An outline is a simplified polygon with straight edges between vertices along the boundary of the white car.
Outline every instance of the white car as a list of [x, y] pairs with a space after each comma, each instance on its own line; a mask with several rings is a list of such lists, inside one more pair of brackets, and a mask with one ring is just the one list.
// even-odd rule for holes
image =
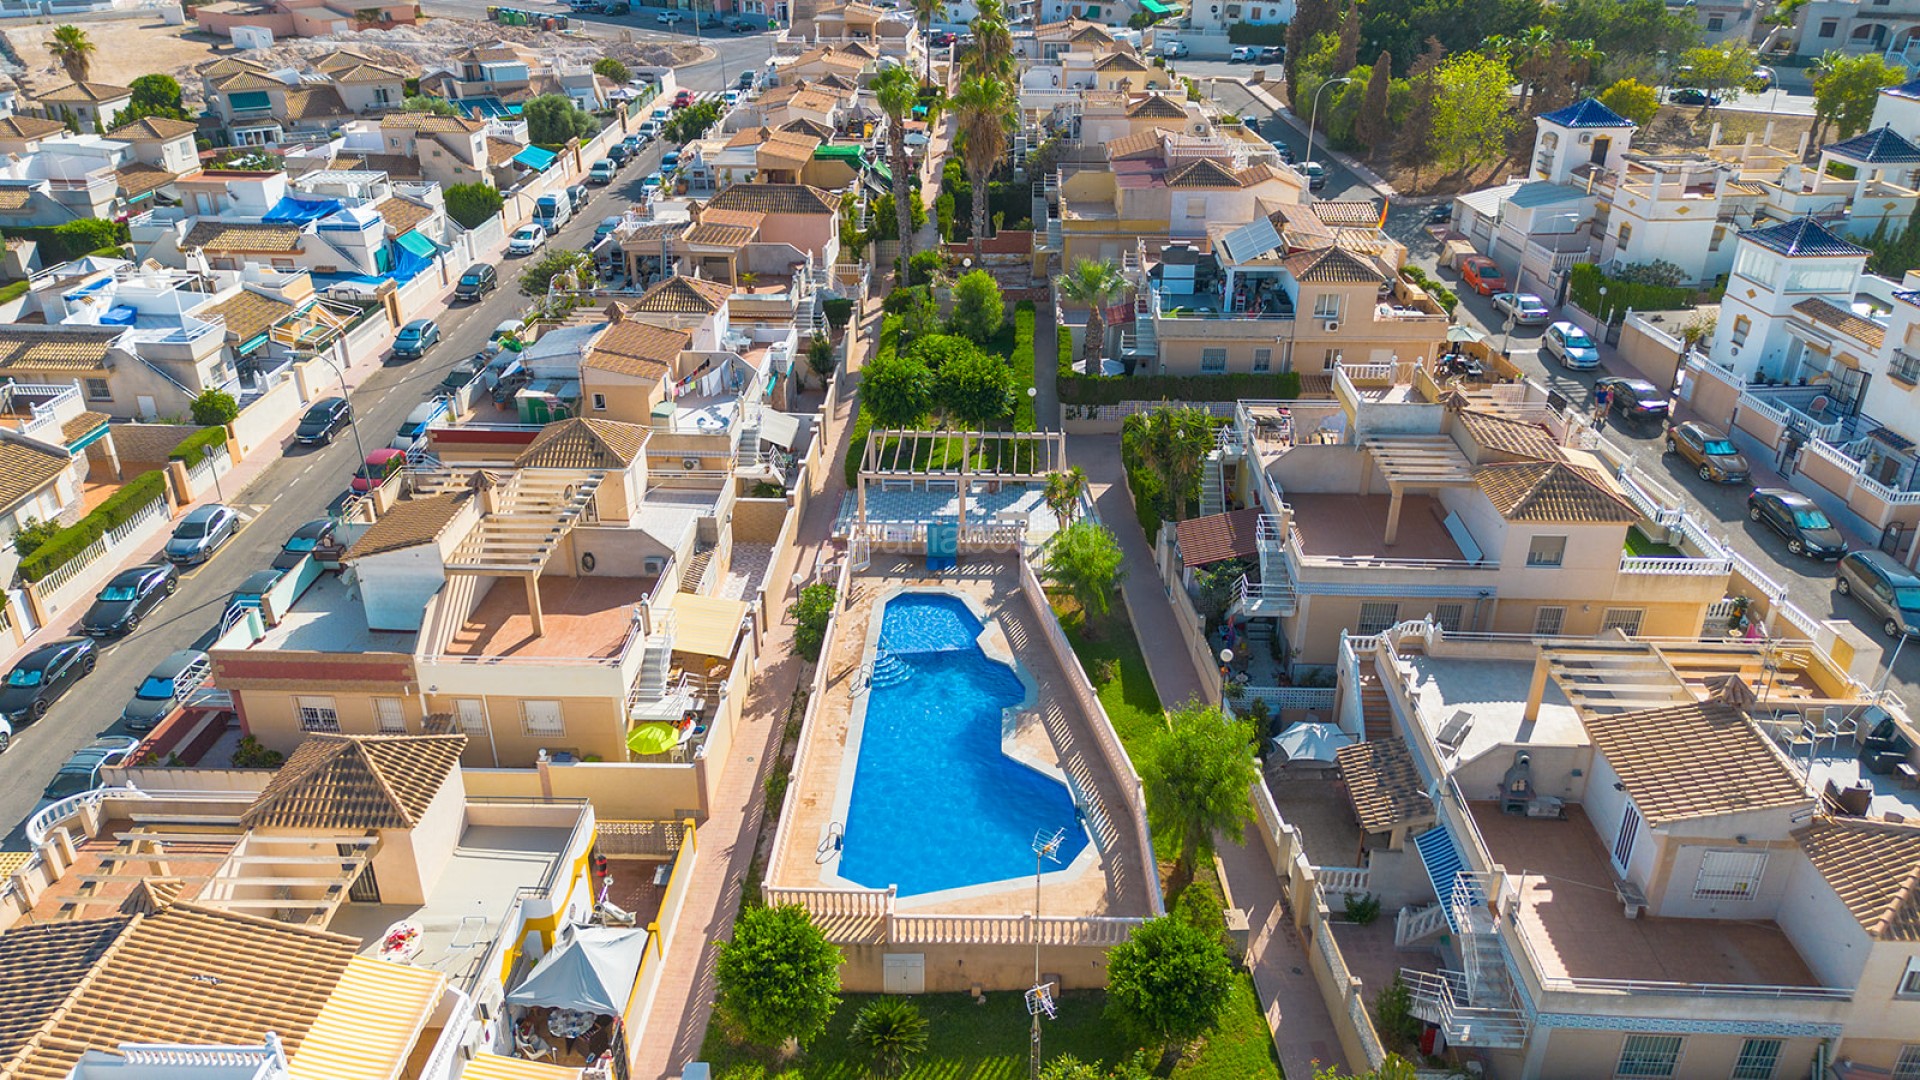
[[664, 11], [656, 16], [656, 23], [664, 25], [673, 25], [683, 20], [683, 14], [677, 11]]
[[1535, 325], [1547, 323], [1551, 318], [1551, 310], [1538, 295], [1531, 294], [1497, 293], [1490, 298], [1495, 309], [1511, 316], [1518, 325]]
[[1169, 59], [1186, 58], [1189, 54], [1189, 50], [1187, 45], [1184, 41], [1172, 40], [1161, 44], [1157, 51], [1160, 56]]
[[1596, 342], [1581, 327], [1571, 322], [1561, 321], [1551, 324], [1543, 335], [1542, 344], [1544, 351], [1556, 357], [1564, 368], [1577, 370], [1588, 370], [1598, 368], [1601, 362]]
[[508, 254], [514, 256], [525, 256], [533, 254], [547, 243], [549, 237], [545, 228], [536, 224], [528, 224], [518, 229], [511, 235], [507, 249]]

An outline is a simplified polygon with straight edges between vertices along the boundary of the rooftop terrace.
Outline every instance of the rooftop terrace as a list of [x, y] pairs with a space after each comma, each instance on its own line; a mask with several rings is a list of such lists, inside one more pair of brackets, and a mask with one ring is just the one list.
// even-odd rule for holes
[[519, 580], [497, 579], [444, 649], [446, 655], [455, 657], [491, 657], [611, 659], [620, 655], [632, 630], [634, 608], [653, 593], [657, 577], [566, 577], [544, 574], [537, 579], [544, 625], [542, 633], [535, 633], [525, 588]]
[[251, 647], [256, 651], [281, 650], [347, 653], [378, 652], [412, 654], [418, 635], [412, 632], [370, 631], [357, 584], [350, 584], [345, 575], [321, 574], [267, 633]]
[[1451, 719], [1464, 710], [1472, 719], [1458, 747], [1459, 758], [1467, 761], [1500, 744], [1531, 743], [1558, 745], [1584, 745], [1589, 741], [1576, 709], [1557, 683], [1549, 679], [1537, 717], [1531, 722], [1524, 718], [1534, 666], [1532, 661], [1412, 655], [1402, 661], [1410, 675], [1406, 682], [1419, 707], [1421, 722], [1435, 739]]
[[1466, 557], [1443, 524], [1446, 511], [1432, 495], [1410, 494], [1403, 496], [1396, 543], [1385, 544], [1389, 509], [1392, 501], [1389, 495], [1289, 493], [1286, 499], [1293, 509], [1293, 526], [1302, 554], [1310, 558], [1354, 563], [1375, 560], [1424, 560], [1465, 561]]

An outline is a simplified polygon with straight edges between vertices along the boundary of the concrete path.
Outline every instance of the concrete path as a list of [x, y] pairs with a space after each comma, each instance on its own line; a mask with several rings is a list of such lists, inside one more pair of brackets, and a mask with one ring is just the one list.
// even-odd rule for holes
[[[1346, 1066], [1331, 1016], [1309, 969], [1306, 954], [1281, 901], [1281, 882], [1256, 831], [1257, 823], [1250, 825], [1240, 845], [1222, 844], [1218, 860], [1232, 904], [1248, 911], [1252, 931], [1247, 961], [1286, 1076], [1305, 1079], [1314, 1075], [1314, 1064]], [[1122, 544], [1127, 575], [1123, 588], [1137, 638], [1162, 703], [1169, 706], [1201, 697], [1201, 679], [1174, 624], [1170, 598], [1156, 571], [1152, 548], [1139, 525], [1119, 457], [1118, 436], [1077, 435], [1068, 437], [1068, 461], [1085, 469], [1096, 511]]]

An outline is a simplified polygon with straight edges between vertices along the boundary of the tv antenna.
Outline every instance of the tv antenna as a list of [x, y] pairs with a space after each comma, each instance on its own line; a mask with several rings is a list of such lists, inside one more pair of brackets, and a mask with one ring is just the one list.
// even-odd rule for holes
[[1042, 1058], [1041, 1018], [1054, 1019], [1057, 1012], [1053, 984], [1042, 981], [1041, 969], [1039, 920], [1043, 870], [1047, 862], [1060, 863], [1059, 854], [1065, 838], [1065, 829], [1047, 830], [1043, 828], [1035, 832], [1031, 847], [1036, 859], [1035, 890], [1035, 905], [1032, 918], [1032, 934], [1034, 945], [1034, 982], [1025, 995], [1025, 1003], [1031, 1019], [1029, 1080], [1038, 1080]]

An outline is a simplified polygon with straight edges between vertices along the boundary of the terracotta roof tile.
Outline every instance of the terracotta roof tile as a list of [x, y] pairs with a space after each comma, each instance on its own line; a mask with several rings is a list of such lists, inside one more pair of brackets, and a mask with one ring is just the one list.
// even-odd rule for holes
[[421, 165], [415, 156], [400, 154], [364, 154], [361, 159], [361, 164], [365, 169], [384, 172], [392, 179], [408, 179], [419, 178], [423, 176]]
[[711, 314], [720, 310], [731, 294], [731, 288], [725, 284], [704, 279], [676, 276], [664, 280], [651, 288], [630, 306], [630, 310], [643, 313], [662, 314]]
[[1251, 559], [1257, 557], [1257, 525], [1261, 515], [1257, 507], [1190, 519], [1175, 523], [1176, 536], [1185, 567], [1204, 566], [1234, 558]]
[[197, 125], [189, 121], [160, 117], [146, 117], [117, 128], [109, 133], [108, 138], [119, 140], [165, 140], [193, 134], [198, 130]]
[[122, 166], [115, 171], [122, 197], [130, 198], [156, 190], [172, 182], [177, 178], [176, 174], [161, 167], [142, 162], [134, 161]]
[[804, 117], [796, 117], [781, 125], [779, 130], [784, 131], [810, 135], [823, 140], [831, 137], [834, 133], [830, 127], [812, 119]]
[[489, 135], [486, 140], [486, 148], [490, 165], [503, 166], [525, 148], [524, 145]]
[[1359, 823], [1366, 832], [1383, 832], [1399, 825], [1435, 820], [1435, 811], [1408, 749], [1400, 739], [1368, 740], [1336, 751], [1336, 761]]
[[1596, 752], [1605, 758], [1644, 819], [1651, 825], [1689, 818], [1796, 805], [1812, 801], [1799, 780], [1737, 708], [1718, 702], [1705, 702], [1605, 715], [1590, 715], [1582, 718]]
[[353, 66], [334, 70], [330, 72], [337, 83], [347, 84], [404, 81], [406, 77], [402, 72], [370, 63], [362, 63]]
[[129, 98], [132, 93], [131, 88], [96, 82], [68, 83], [38, 95], [37, 101], [61, 104], [92, 104], [108, 102]]
[[1332, 227], [1377, 227], [1380, 221], [1381, 213], [1379, 206], [1371, 202], [1351, 200], [1339, 201], [1315, 200], [1310, 206], [1312, 213], [1321, 221]]
[[1608, 487], [1602, 478], [1591, 470], [1558, 461], [1495, 464], [1482, 467], [1474, 473], [1477, 486], [1506, 520], [1542, 523], [1600, 524], [1610, 523], [1631, 524], [1639, 519], [1639, 511]]
[[282, 300], [243, 288], [238, 294], [218, 304], [203, 308], [195, 314], [223, 316], [229, 337], [243, 344], [264, 333], [278, 321], [293, 312], [295, 305]]
[[373, 59], [363, 54], [345, 49], [336, 49], [313, 61], [311, 65], [314, 70], [326, 73], [331, 73], [361, 65], [373, 64]]
[[1125, 114], [1129, 119], [1146, 118], [1160, 118], [1184, 120], [1187, 114], [1183, 107], [1163, 94], [1151, 94], [1127, 107]]
[[179, 900], [181, 893], [185, 891], [186, 883], [179, 878], [145, 878], [135, 884], [118, 908], [122, 915], [149, 915], [164, 910]]
[[706, 222], [702, 222], [691, 227], [683, 237], [685, 243], [734, 248], [744, 247], [753, 237], [755, 231], [745, 227]]
[[25, 1044], [52, 1018], [130, 923], [129, 918], [117, 917], [42, 923], [15, 927], [0, 937], [0, 1069], [12, 1060]]
[[286, 94], [286, 117], [293, 120], [306, 120], [348, 116], [353, 115], [353, 111], [346, 106], [337, 89], [330, 85], [319, 85], [288, 90]]
[[24, 442], [0, 441], [0, 510], [8, 509], [44, 488], [64, 472], [71, 463], [70, 457], [62, 452], [52, 452]]
[[424, 544], [435, 540], [472, 496], [472, 491], [454, 491], [423, 498], [402, 500], [381, 515], [341, 557], [347, 561]]
[[414, 827], [455, 768], [466, 743], [466, 735], [365, 735], [315, 734], [300, 745], [241, 816], [242, 826], [329, 830], [402, 829]]
[[1331, 246], [1317, 249], [1298, 252], [1285, 258], [1283, 265], [1296, 281], [1317, 284], [1344, 284], [1377, 283], [1383, 280], [1384, 275], [1376, 265], [1338, 246]]
[[1533, 423], [1469, 409], [1458, 413], [1459, 420], [1476, 443], [1486, 449], [1547, 461], [1560, 460], [1558, 445], [1543, 424]]
[[1143, 72], [1151, 70], [1149, 66], [1143, 63], [1129, 52], [1124, 50], [1117, 50], [1099, 58], [1094, 65], [1096, 71], [1112, 71]]
[[268, 71], [264, 66], [252, 61], [237, 57], [226, 57], [211, 62], [198, 69], [198, 75], [216, 78], [242, 71], [254, 71], [264, 74]]
[[1165, 136], [1176, 133], [1174, 129], [1156, 126], [1108, 141], [1105, 147], [1110, 160], [1120, 160], [1137, 156], [1159, 156]]
[[691, 333], [657, 326], [631, 319], [625, 319], [610, 328], [595, 341], [583, 362], [583, 366], [611, 372], [645, 378], [663, 378], [680, 352], [690, 347]]
[[1810, 861], [1872, 939], [1892, 941], [1920, 941], [1920, 825], [1848, 818], [1818, 818], [1793, 834]]
[[452, 133], [469, 134], [487, 127], [484, 122], [463, 117], [447, 117], [426, 113], [395, 113], [383, 117], [380, 123], [381, 129], [414, 130], [431, 133]]
[[33, 201], [34, 189], [29, 186], [8, 186], [0, 188], [0, 211], [19, 211], [27, 209]]
[[704, 204], [715, 209], [752, 211], [770, 214], [832, 214], [837, 212], [837, 205], [829, 193], [808, 184], [732, 184]]
[[1825, 299], [1816, 297], [1801, 301], [1793, 306], [1793, 310], [1818, 323], [1846, 334], [1876, 349], [1884, 346], [1886, 327], [1858, 315]]
[[617, 470], [625, 468], [637, 460], [650, 434], [649, 429], [636, 424], [576, 417], [546, 426], [531, 446], [516, 459], [515, 466], [522, 468], [548, 468]]
[[30, 324], [0, 325], [0, 373], [13, 369], [79, 371], [105, 370], [108, 366], [111, 348], [126, 332], [126, 328], [110, 327], [37, 326]]
[[22, 115], [0, 118], [0, 138], [9, 139], [41, 139], [65, 131], [65, 125], [58, 120]]
[[1170, 188], [1182, 187], [1233, 188], [1240, 186], [1234, 172], [1222, 164], [1211, 159], [1200, 158], [1169, 169], [1165, 176], [1165, 185]]
[[203, 220], [195, 224], [181, 243], [182, 248], [218, 252], [259, 253], [282, 253], [298, 250], [302, 229], [295, 225], [236, 224], [215, 220]]
[[214, 89], [224, 92], [262, 90], [285, 89], [287, 85], [262, 71], [250, 70], [241, 70], [220, 78], [214, 84]]
[[374, 208], [382, 214], [391, 233], [397, 235], [405, 233], [433, 216], [434, 212], [431, 208], [412, 202], [398, 196], [393, 196], [380, 203]]
[[62, 435], [63, 443], [70, 444], [91, 433], [103, 425], [108, 424], [110, 419], [107, 414], [91, 411], [84, 411], [62, 424]]

